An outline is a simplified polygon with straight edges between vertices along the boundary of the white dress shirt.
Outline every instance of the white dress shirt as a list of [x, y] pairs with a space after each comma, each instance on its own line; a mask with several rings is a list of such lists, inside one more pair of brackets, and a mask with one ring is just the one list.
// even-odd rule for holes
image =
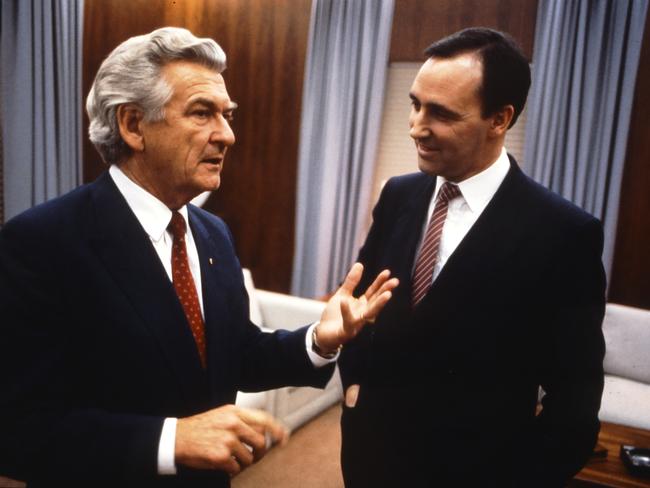
[[[112, 165], [109, 170], [110, 175], [132, 211], [147, 234], [163, 265], [171, 282], [173, 282], [171, 261], [173, 241], [173, 237], [167, 228], [172, 216], [172, 211], [162, 202], [126, 176], [116, 165]], [[186, 222], [187, 230], [185, 239], [190, 270], [195, 283], [202, 315], [205, 319], [204, 313], [201, 276], [198, 253], [191, 229], [189, 225], [187, 206], [184, 206], [178, 210]]]
[[[166, 205], [133, 181], [116, 165], [112, 165], [109, 169], [109, 173], [115, 184], [147, 234], [162, 263], [170, 280], [173, 282], [171, 261], [173, 237], [167, 228], [172, 216], [172, 212]], [[177, 418], [166, 418], [163, 425], [158, 450], [158, 474], [176, 474], [175, 457], [175, 441]], [[205, 320], [202, 292], [202, 285], [198, 252], [189, 223], [187, 206], [184, 206], [178, 210], [185, 220], [187, 224], [186, 243], [189, 265], [196, 287], [202, 315]], [[308, 329], [305, 340], [305, 345], [307, 353], [314, 366], [320, 367], [338, 360], [338, 353], [333, 359], [326, 359], [315, 353], [312, 349], [312, 329], [318, 325], [318, 321]]]
[[[510, 168], [510, 162], [505, 148], [503, 148], [497, 160], [481, 172], [457, 184], [462, 195], [449, 202], [447, 214], [441, 236], [440, 245], [438, 251], [438, 258], [434, 267], [432, 282], [436, 279], [449, 258], [477, 220], [491, 200], [503, 181]], [[434, 209], [437, 196], [441, 187], [448, 180], [438, 175], [438, 181], [430, 202], [426, 219], [423, 223], [420, 240], [418, 244], [418, 253], [425, 232]]]

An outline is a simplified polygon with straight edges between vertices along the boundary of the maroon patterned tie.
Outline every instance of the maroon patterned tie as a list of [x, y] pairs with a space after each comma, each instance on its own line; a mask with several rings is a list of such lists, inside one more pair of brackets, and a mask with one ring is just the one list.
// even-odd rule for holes
[[173, 211], [171, 220], [168, 229], [173, 236], [172, 259], [172, 270], [173, 284], [183, 308], [198, 349], [201, 365], [206, 369], [206, 354], [205, 329], [195, 284], [190, 270], [185, 240], [186, 223], [182, 215], [178, 211]]
[[433, 277], [433, 270], [438, 258], [438, 253], [441, 236], [447, 214], [448, 202], [461, 194], [457, 185], [445, 182], [442, 186], [437, 197], [435, 207], [427, 228], [417, 259], [413, 278], [412, 297], [412, 306], [417, 305], [426, 294], [431, 286]]

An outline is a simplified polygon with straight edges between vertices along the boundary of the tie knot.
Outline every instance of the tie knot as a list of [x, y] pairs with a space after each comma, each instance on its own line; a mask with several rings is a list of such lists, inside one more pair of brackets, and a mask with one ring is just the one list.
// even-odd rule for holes
[[446, 181], [442, 186], [439, 193], [438, 198], [439, 201], [448, 202], [461, 195], [461, 192], [458, 186], [450, 183]]
[[172, 216], [168, 228], [171, 233], [175, 239], [183, 238], [185, 234], [186, 230], [186, 224], [185, 220], [181, 214], [177, 211], [172, 211]]

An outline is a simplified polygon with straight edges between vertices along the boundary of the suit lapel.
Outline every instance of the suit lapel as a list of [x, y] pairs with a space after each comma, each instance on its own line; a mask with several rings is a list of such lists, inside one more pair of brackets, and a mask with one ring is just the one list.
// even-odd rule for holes
[[96, 181], [93, 196], [96, 217], [91, 244], [119, 288], [128, 298], [139, 320], [133, 320], [134, 326], [144, 326], [157, 341], [164, 356], [177, 377], [179, 387], [188, 398], [193, 399], [205, 394], [205, 374], [201, 368], [196, 346], [178, 298], [157, 254], [144, 230], [115, 185], [107, 172]]
[[452, 254], [426, 296], [414, 311], [416, 316], [424, 317], [431, 313], [431, 306], [439, 307], [444, 304], [455, 306], [465, 297], [471, 294], [474, 287], [490, 286], [485, 281], [507, 263], [508, 258], [517, 247], [526, 228], [526, 222], [522, 222], [519, 213], [519, 208], [516, 202], [521, 200], [517, 197], [522, 188], [523, 173], [511, 160], [511, 167], [503, 182], [486, 208]]
[[233, 344], [228, 335], [228, 328], [225, 323], [232, 315], [228, 302], [228, 290], [233, 284], [227, 282], [228, 274], [224, 269], [226, 254], [222, 248], [223, 244], [216, 240], [197, 216], [194, 208], [188, 206], [189, 218], [200, 261], [203, 300], [205, 320], [209, 379], [211, 385], [218, 386], [211, 391], [220, 391], [224, 385], [220, 383], [229, 376], [227, 372], [230, 364], [229, 349], [223, 345]]
[[384, 263], [385, 267], [391, 269], [392, 274], [400, 280], [400, 286], [395, 290], [393, 299], [387, 304], [389, 308], [399, 307], [401, 313], [410, 314], [411, 307], [412, 271], [416, 249], [426, 217], [429, 205], [436, 183], [436, 178], [426, 178], [412, 193], [410, 198], [402, 209], [391, 233], [391, 241], [386, 248], [393, 250], [388, 254], [391, 258], [391, 263]]

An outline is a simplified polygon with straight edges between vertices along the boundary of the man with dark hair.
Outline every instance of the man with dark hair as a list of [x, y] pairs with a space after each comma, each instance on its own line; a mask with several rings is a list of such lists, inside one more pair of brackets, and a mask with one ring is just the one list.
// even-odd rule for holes
[[[462, 31], [433, 44], [411, 87], [410, 135], [416, 143], [420, 173], [393, 178], [386, 183], [373, 214], [373, 224], [358, 257], [371, 274], [388, 267], [402, 283], [372, 328], [366, 328], [343, 350], [339, 362], [344, 388], [342, 467], [347, 487], [560, 487], [585, 464], [599, 432], [598, 412], [602, 390], [604, 343], [601, 329], [605, 300], [605, 279], [600, 257], [603, 239], [601, 225], [596, 219], [526, 177], [504, 149], [504, 136], [523, 108], [530, 82], [529, 64], [515, 43], [506, 35], [490, 29], [475, 28]], [[536, 407], [541, 386], [544, 394], [540, 413]]]
[[256, 391], [287, 385], [324, 386], [332, 373], [338, 349], [381, 311], [397, 282], [383, 272], [361, 298], [351, 297], [363, 269], [357, 263], [327, 306], [319, 323], [291, 332], [264, 333], [250, 321], [248, 297], [230, 233], [223, 220], [187, 203], [200, 193], [219, 188], [226, 151], [236, 141], [230, 125], [236, 105], [229, 97], [221, 72], [225, 69], [225, 54], [213, 39], [199, 39], [183, 28], [164, 28], [122, 42], [102, 63], [87, 100], [91, 139], [110, 168], [97, 181], [28, 211], [4, 225], [0, 237], [0, 473], [28, 481], [29, 487], [228, 487], [230, 477], [264, 456], [268, 441], [284, 441], [287, 432], [268, 412], [234, 406], [237, 390]]

